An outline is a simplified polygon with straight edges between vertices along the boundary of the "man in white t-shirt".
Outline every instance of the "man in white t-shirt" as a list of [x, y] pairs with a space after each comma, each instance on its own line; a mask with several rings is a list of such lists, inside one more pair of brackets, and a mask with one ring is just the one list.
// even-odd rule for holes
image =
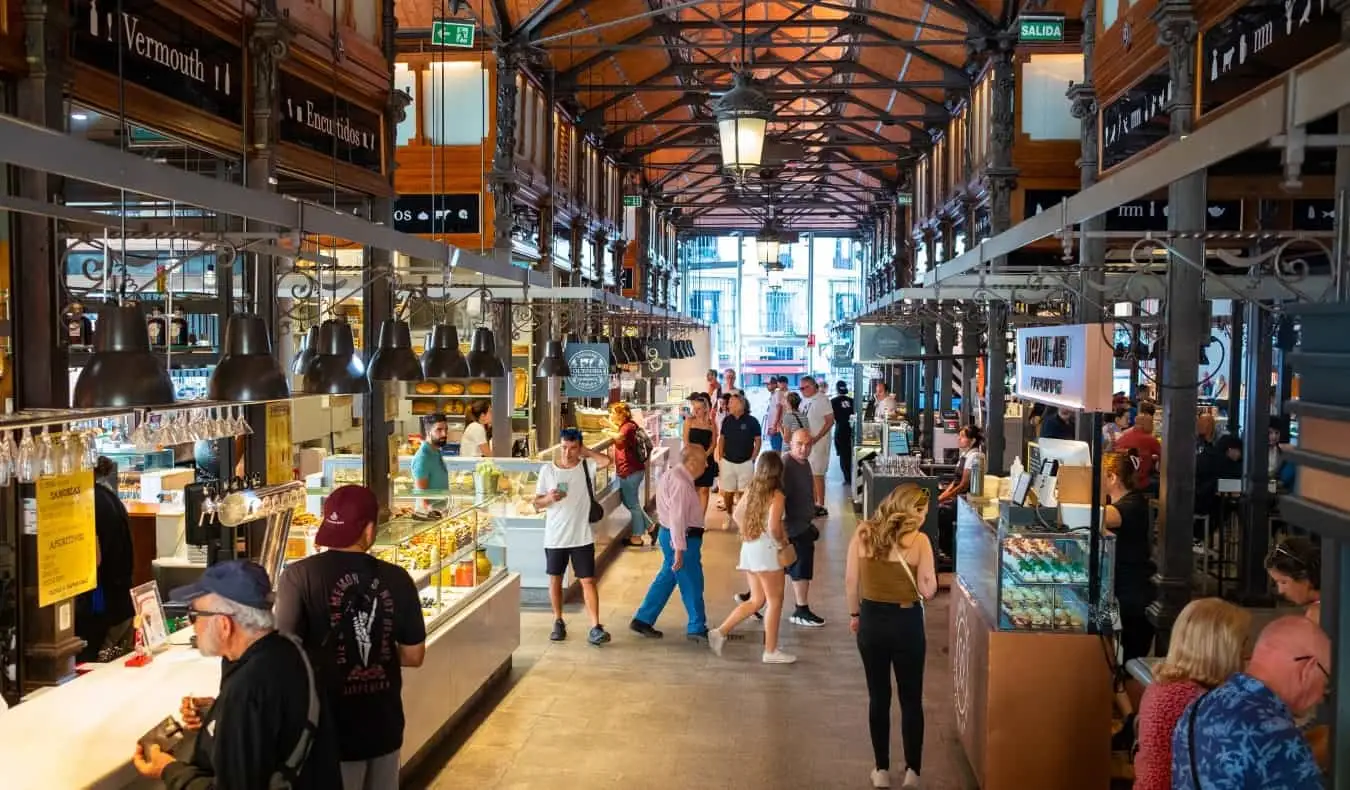
[[550, 640], [561, 641], [567, 637], [563, 615], [563, 576], [569, 564], [582, 587], [585, 607], [592, 623], [587, 642], [598, 647], [612, 638], [599, 621], [598, 593], [595, 582], [595, 536], [589, 517], [596, 470], [610, 466], [609, 456], [584, 448], [581, 431], [569, 427], [560, 433], [561, 443], [558, 460], [543, 466], [540, 471], [533, 503], [536, 510], [545, 512], [544, 541], [550, 600], [555, 620]]
[[888, 421], [898, 409], [899, 404], [894, 394], [890, 393], [887, 384], [881, 380], [877, 380], [874, 391], [874, 419], [878, 421]]
[[824, 505], [824, 478], [829, 465], [830, 449], [830, 437], [834, 424], [834, 415], [829, 399], [820, 389], [815, 379], [809, 375], [801, 379], [801, 392], [803, 399], [800, 409], [804, 412], [808, 431], [811, 437], [811, 446], [809, 458], [813, 479], [813, 487], [817, 517], [827, 515]]
[[783, 446], [783, 439], [781, 435], [781, 419], [787, 393], [786, 379], [773, 376], [766, 381], [766, 386], [769, 396], [768, 406], [763, 424], [771, 450], [781, 453]]

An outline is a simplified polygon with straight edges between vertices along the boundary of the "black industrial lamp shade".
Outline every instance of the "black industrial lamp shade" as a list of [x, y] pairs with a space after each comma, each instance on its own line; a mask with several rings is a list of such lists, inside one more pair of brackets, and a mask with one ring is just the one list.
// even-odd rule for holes
[[486, 327], [480, 327], [475, 330], [468, 358], [469, 375], [473, 377], [496, 378], [505, 376], [505, 367], [496, 354], [495, 338], [491, 330]]
[[468, 363], [461, 351], [456, 327], [448, 324], [436, 324], [432, 329], [421, 358], [421, 367], [424, 377], [430, 379], [463, 378], [469, 375]]
[[163, 361], [151, 352], [146, 317], [138, 302], [119, 305], [110, 304], [100, 310], [94, 337], [94, 353], [79, 375], [74, 389], [73, 404], [76, 408], [150, 406], [171, 404], [175, 401], [174, 387]]
[[420, 361], [413, 351], [409, 324], [404, 320], [386, 319], [381, 323], [377, 348], [369, 362], [367, 376], [372, 381], [419, 381], [423, 379], [423, 371]]
[[615, 360], [618, 365], [627, 365], [632, 361], [630, 351], [629, 338], [626, 336], [619, 336], [614, 344], [612, 352]]
[[562, 341], [551, 340], [546, 343], [545, 353], [538, 367], [536, 375], [541, 378], [554, 377], [566, 377], [572, 374], [565, 358]]
[[304, 372], [304, 389], [306, 393], [335, 395], [368, 393], [370, 389], [363, 362], [355, 353], [354, 340], [351, 327], [345, 320], [329, 319], [320, 324], [315, 354]]
[[266, 324], [257, 314], [237, 314], [229, 317], [226, 323], [222, 356], [211, 376], [208, 386], [208, 396], [211, 400], [226, 401], [260, 401], [290, 398], [290, 390], [286, 375], [272, 353], [270, 338]]
[[303, 375], [314, 355], [318, 340], [318, 325], [310, 326], [305, 336], [301, 339], [300, 347], [292, 361], [290, 370], [293, 375]]

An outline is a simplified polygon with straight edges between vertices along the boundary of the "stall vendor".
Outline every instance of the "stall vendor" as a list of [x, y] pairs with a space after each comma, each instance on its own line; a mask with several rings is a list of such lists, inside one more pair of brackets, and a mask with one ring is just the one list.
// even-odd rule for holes
[[[448, 439], [448, 426], [446, 418], [442, 413], [429, 417], [424, 441], [413, 458], [411, 467], [415, 490], [443, 492], [449, 490], [449, 475], [441, 456], [441, 452]], [[443, 509], [446, 504], [446, 499], [430, 499], [422, 501], [425, 508], [434, 510]]]

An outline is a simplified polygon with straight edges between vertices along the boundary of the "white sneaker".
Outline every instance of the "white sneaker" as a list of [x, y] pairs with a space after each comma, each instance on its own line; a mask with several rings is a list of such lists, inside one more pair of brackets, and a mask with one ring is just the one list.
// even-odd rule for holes
[[764, 652], [762, 656], [762, 662], [768, 664], [791, 664], [796, 662], [797, 656], [785, 653], [780, 650]]
[[708, 640], [708, 644], [713, 653], [719, 657], [722, 655], [724, 646], [726, 641], [726, 636], [717, 629], [710, 629], [707, 636]]
[[904, 788], [919, 788], [919, 775], [914, 772], [913, 770], [907, 769], [902, 786]]
[[890, 788], [890, 776], [888, 771], [878, 769], [874, 769], [871, 773], [871, 783], [873, 788]]

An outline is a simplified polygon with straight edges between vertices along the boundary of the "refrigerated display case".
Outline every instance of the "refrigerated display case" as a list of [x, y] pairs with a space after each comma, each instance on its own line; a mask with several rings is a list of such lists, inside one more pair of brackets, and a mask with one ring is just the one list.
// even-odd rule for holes
[[959, 736], [980, 786], [988, 790], [1034, 787], [1053, 789], [1106, 787], [1110, 779], [1110, 731], [1113, 678], [1110, 639], [1097, 631], [1114, 606], [1111, 594], [1115, 547], [1113, 537], [1103, 534], [1100, 543], [1101, 592], [1094, 603], [1088, 594], [1089, 534], [1060, 528], [1056, 510], [1015, 508], [1008, 502], [975, 502], [962, 495], [957, 501], [956, 568], [949, 618], [955, 708]]

